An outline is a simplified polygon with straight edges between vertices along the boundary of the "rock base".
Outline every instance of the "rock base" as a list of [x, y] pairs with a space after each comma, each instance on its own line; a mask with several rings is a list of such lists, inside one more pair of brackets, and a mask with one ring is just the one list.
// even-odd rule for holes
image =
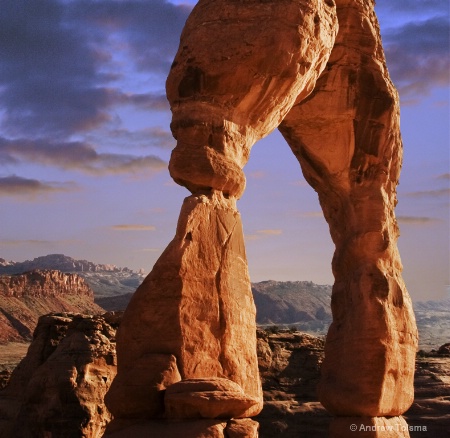
[[160, 437], [171, 438], [208, 438], [258, 438], [259, 423], [247, 418], [245, 419], [234, 419], [230, 420], [210, 419], [174, 422], [164, 421], [146, 421], [134, 423], [123, 421], [114, 421], [109, 425], [105, 435], [108, 438], [126, 438], [130, 437], [137, 438]]

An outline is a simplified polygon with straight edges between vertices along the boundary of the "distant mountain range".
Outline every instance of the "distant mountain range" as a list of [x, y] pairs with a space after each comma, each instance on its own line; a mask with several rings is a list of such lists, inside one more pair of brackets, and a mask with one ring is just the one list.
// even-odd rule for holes
[[48, 269], [59, 270], [63, 272], [122, 272], [133, 273], [135, 272], [128, 268], [120, 268], [112, 264], [98, 264], [85, 260], [79, 260], [60, 254], [52, 254], [43, 256], [21, 262], [8, 261], [0, 257], [0, 274], [12, 274], [21, 273], [37, 269]]
[[[325, 334], [332, 319], [330, 306], [332, 286], [328, 285], [318, 285], [309, 281], [283, 282], [270, 280], [252, 284], [252, 289], [257, 310], [257, 323], [262, 326], [295, 327], [299, 330], [319, 335]], [[53, 269], [68, 273], [76, 273], [84, 278], [95, 294], [95, 302], [106, 310], [118, 310], [125, 309], [132, 295], [144, 278], [143, 271], [137, 272], [127, 268], [120, 268], [113, 265], [96, 264], [85, 260], [77, 260], [61, 254], [53, 254], [22, 262], [11, 262], [0, 258], [0, 275], [9, 274], [16, 274], [35, 269]], [[450, 341], [450, 299], [445, 300], [421, 302], [414, 303], [415, 312], [420, 334], [420, 347], [429, 350]]]
[[0, 257], [0, 275], [5, 275], [18, 274], [37, 269], [46, 269], [57, 270], [67, 273], [76, 273], [84, 278], [94, 292], [96, 298], [123, 295], [129, 293], [133, 293], [145, 277], [143, 270], [137, 272], [125, 267], [125, 268], [118, 267], [110, 264], [98, 264], [85, 260], [79, 260], [60, 254], [52, 254], [44, 256], [38, 257], [32, 260], [28, 260], [20, 262], [7, 261]]

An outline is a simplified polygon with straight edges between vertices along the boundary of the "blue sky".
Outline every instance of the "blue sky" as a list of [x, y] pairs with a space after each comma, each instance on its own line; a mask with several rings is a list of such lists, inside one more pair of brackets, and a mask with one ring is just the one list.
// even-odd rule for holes
[[[77, 258], [149, 270], [172, 238], [182, 201], [188, 192], [171, 181], [166, 166], [175, 143], [169, 131], [170, 113], [164, 90], [165, 78], [177, 48], [181, 29], [194, 2], [154, 0], [3, 0], [0, 18], [0, 258], [20, 261], [51, 253], [62, 253]], [[449, 68], [449, 3], [441, 0], [378, 0], [376, 6], [390, 73], [401, 95], [401, 123], [404, 146], [404, 162], [399, 189], [399, 204], [396, 211], [401, 231], [399, 243], [407, 286], [414, 299], [433, 299], [445, 296], [449, 282]], [[275, 132], [254, 146], [246, 169], [247, 189], [238, 205], [243, 218], [251, 280], [309, 280], [322, 284], [332, 284], [331, 263], [333, 246], [314, 191], [304, 181], [298, 163], [279, 133]]]

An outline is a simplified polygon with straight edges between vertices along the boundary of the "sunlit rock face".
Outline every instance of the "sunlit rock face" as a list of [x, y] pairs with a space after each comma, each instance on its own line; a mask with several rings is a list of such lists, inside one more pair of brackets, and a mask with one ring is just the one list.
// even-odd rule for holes
[[326, 68], [309, 98], [296, 104], [279, 127], [300, 163], [304, 176], [317, 193], [336, 248], [332, 263], [335, 280], [332, 297], [333, 322], [328, 333], [319, 389], [321, 402], [333, 414], [348, 416], [398, 416], [412, 404], [415, 353], [417, 348], [417, 332], [411, 301], [401, 276], [402, 267], [396, 243], [399, 233], [394, 211], [397, 202], [396, 191], [402, 159], [402, 146], [399, 124], [399, 99], [388, 75], [372, 0], [338, 0], [337, 5], [339, 32]]
[[[258, 414], [263, 404], [256, 356], [255, 311], [251, 291], [240, 216], [235, 203], [245, 189], [244, 167], [253, 144], [278, 126], [301, 164], [305, 177], [318, 193], [336, 248], [333, 264], [335, 279], [332, 305], [334, 321], [328, 337], [320, 391], [323, 404], [335, 415], [356, 416], [393, 416], [401, 414], [412, 403], [412, 382], [417, 335], [409, 298], [401, 277], [401, 264], [396, 245], [398, 230], [394, 212], [401, 157], [401, 144], [397, 95], [388, 77], [372, 0], [337, 1], [323, 0], [200, 0], [188, 19], [167, 82], [167, 93], [173, 115], [171, 128], [177, 143], [168, 166], [173, 180], [192, 191], [182, 207], [175, 236], [129, 304], [118, 332], [118, 374], [106, 399], [115, 419], [109, 430], [118, 436], [121, 425], [141, 419], [210, 417], [243, 418]], [[189, 384], [220, 379], [222, 389], [213, 390], [215, 399], [223, 398], [233, 409], [216, 411], [197, 403], [201, 397], [200, 385]], [[228, 422], [202, 423], [210, 432], [192, 436], [221, 436]], [[237, 432], [246, 424], [256, 432], [254, 423], [240, 423]], [[188, 383], [192, 391], [179, 392]], [[182, 398], [182, 408], [173, 402]]]
[[9, 384], [0, 394], [0, 437], [81, 437], [100, 438], [112, 416], [104, 404], [104, 397], [116, 374], [115, 333], [120, 317], [113, 314], [97, 316], [61, 313], [42, 316], [34, 332], [33, 341], [25, 357], [13, 372]]
[[[216, 377], [226, 378], [238, 384], [246, 394], [258, 400], [240, 414], [244, 417], [258, 413], [262, 407], [262, 393], [258, 373], [255, 330], [255, 311], [248, 273], [240, 216], [235, 206], [235, 200], [224, 198], [221, 192], [216, 192], [208, 196], [204, 195], [187, 197], [183, 205], [175, 237], [131, 300], [117, 335], [119, 376], [115, 381], [107, 400], [115, 415], [126, 417], [136, 417], [137, 412], [129, 411], [128, 407], [142, 392], [142, 407], [146, 406], [145, 416], [157, 416], [163, 413], [163, 404], [157, 393], [181, 379]], [[144, 367], [139, 375], [135, 371], [141, 361], [151, 362], [160, 354], [173, 355], [174, 370], [166, 382], [162, 378], [169, 365], [155, 368]], [[138, 385], [146, 386], [143, 391], [137, 390]], [[124, 385], [121, 379], [128, 379]], [[142, 379], [135, 377], [142, 374]]]
[[[171, 128], [177, 143], [168, 166], [174, 180], [189, 189], [193, 195], [185, 199], [180, 215], [176, 235], [130, 302], [118, 333], [118, 375], [107, 397], [107, 404], [117, 419], [154, 418], [168, 413], [180, 419], [197, 410], [197, 406], [173, 409], [171, 388], [178, 380], [222, 378], [236, 384], [240, 391], [224, 390], [222, 396], [234, 409], [218, 416], [243, 418], [255, 415], [262, 409], [262, 393], [257, 364], [255, 310], [248, 272], [241, 221], [236, 202], [245, 188], [245, 178], [242, 169], [247, 162], [252, 144], [277, 127], [299, 95], [306, 96], [311, 92], [329, 57], [338, 28], [334, 2], [321, 0], [217, 1], [199, 1], [188, 20], [181, 36], [180, 46], [167, 81], [167, 94], [173, 114]], [[176, 361], [170, 362], [177, 370], [169, 373], [164, 368], [148, 366], [148, 373], [134, 373], [142, 364], [162, 355], [172, 355]], [[165, 413], [162, 392], [166, 389], [168, 398]]]
[[167, 81], [167, 93], [173, 115], [171, 128], [178, 144], [172, 153], [169, 168], [173, 179], [193, 192], [207, 188], [219, 190], [227, 195], [239, 198], [245, 187], [245, 177], [242, 170], [248, 159], [251, 146], [278, 126], [297, 98], [307, 96], [313, 89], [317, 78], [325, 66], [337, 31], [334, 1], [312, 0], [254, 0], [238, 1], [234, 0], [208, 1], [198, 2], [188, 20], [181, 36], [180, 46]]

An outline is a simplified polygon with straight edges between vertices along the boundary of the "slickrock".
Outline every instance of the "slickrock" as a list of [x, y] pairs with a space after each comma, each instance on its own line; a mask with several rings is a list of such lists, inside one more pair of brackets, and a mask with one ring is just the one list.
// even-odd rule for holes
[[21, 274], [0, 276], [0, 343], [27, 341], [31, 340], [33, 332], [36, 327], [39, 317], [51, 312], [67, 312], [97, 314], [104, 313], [103, 309], [94, 303], [94, 297], [93, 292], [84, 279], [76, 274], [68, 274], [53, 270], [36, 270]]
[[0, 394], [0, 438], [49, 436], [62, 437], [83, 437], [96, 438], [102, 436], [106, 426], [111, 419], [111, 415], [106, 408], [103, 399], [116, 373], [115, 330], [118, 322], [116, 316], [106, 314], [102, 316], [86, 316], [71, 314], [56, 314], [41, 317], [34, 334], [34, 339], [26, 356], [12, 374], [9, 384]]
[[407, 410], [413, 399], [413, 380], [417, 333], [411, 301], [401, 276], [402, 267], [396, 243], [399, 233], [394, 211], [397, 202], [396, 191], [402, 159], [402, 145], [399, 126], [399, 100], [388, 74], [381, 44], [378, 24], [371, 0], [336, 0], [339, 31], [330, 59], [313, 92], [306, 100], [295, 105], [281, 124], [280, 129], [300, 163], [306, 179], [317, 192], [336, 248], [332, 264], [335, 280], [332, 296], [333, 322], [328, 333], [319, 391], [321, 403], [333, 414], [347, 416], [398, 416]]

